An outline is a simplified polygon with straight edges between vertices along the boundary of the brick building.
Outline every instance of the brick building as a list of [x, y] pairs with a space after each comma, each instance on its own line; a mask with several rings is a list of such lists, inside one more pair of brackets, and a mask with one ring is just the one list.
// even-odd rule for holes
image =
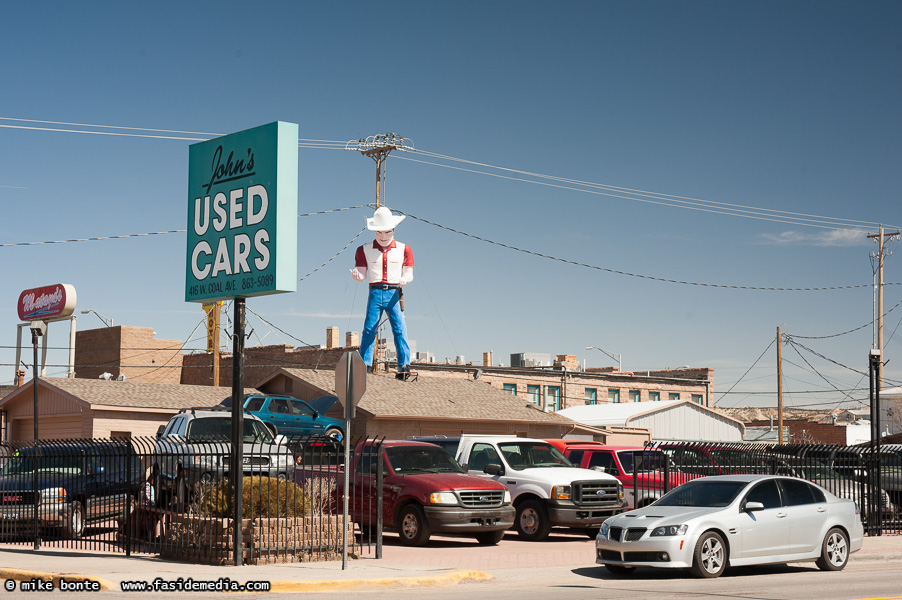
[[[551, 412], [572, 406], [611, 403], [648, 402], [671, 400], [687, 400], [709, 408], [712, 404], [713, 369], [701, 368], [621, 373], [612, 371], [579, 371], [562, 368], [479, 367], [458, 365], [417, 363], [413, 367], [420, 377], [440, 377], [462, 379], [477, 379], [509, 393], [513, 394], [542, 409]], [[556, 362], [567, 364], [567, 355], [561, 355]]]
[[182, 342], [178, 340], [155, 339], [152, 327], [116, 326], [80, 331], [76, 331], [75, 348], [75, 378], [97, 379], [104, 373], [110, 373], [112, 380], [122, 376], [131, 381], [166, 383], [180, 383], [182, 364]]
[[[800, 444], [808, 443], [813, 444], [828, 444], [847, 445], [847, 423], [839, 424], [818, 422], [810, 419], [794, 419], [788, 420], [784, 418], [783, 423], [784, 427], [784, 442]], [[745, 424], [749, 427], [767, 427], [774, 425], [770, 420], [766, 421], [753, 421]], [[785, 436], [788, 431], [788, 438]]]

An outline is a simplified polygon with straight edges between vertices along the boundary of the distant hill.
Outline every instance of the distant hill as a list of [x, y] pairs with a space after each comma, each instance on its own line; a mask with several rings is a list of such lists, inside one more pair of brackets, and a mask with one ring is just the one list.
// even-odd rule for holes
[[[776, 424], [778, 417], [777, 408], [751, 407], [721, 408], [716, 407], [715, 409], [734, 419], [747, 423], [757, 421], [768, 421], [771, 417]], [[815, 422], [832, 423], [832, 415], [841, 413], [844, 409], [824, 410], [814, 410], [790, 408], [784, 408], [783, 415], [784, 420], [808, 419]]]

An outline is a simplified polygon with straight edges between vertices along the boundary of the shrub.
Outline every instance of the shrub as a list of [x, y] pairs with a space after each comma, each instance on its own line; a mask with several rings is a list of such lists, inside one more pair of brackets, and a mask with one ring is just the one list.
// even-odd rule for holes
[[[295, 482], [260, 476], [244, 476], [243, 480], [242, 509], [242, 518], [275, 517], [300, 517], [311, 513], [311, 502], [300, 487]], [[206, 488], [198, 488], [195, 512], [203, 516], [226, 518], [233, 516], [232, 499], [233, 495], [232, 488], [228, 480], [222, 480]]]

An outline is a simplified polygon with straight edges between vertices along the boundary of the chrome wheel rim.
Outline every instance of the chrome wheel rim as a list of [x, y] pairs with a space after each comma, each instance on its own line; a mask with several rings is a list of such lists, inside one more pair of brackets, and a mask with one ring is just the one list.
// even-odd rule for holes
[[539, 524], [539, 518], [535, 510], [531, 509], [526, 509], [521, 513], [520, 522], [521, 529], [528, 534], [533, 534], [538, 530]]
[[75, 510], [72, 515], [72, 530], [77, 538], [82, 532], [84, 525], [84, 519], [83, 521], [81, 510]]
[[417, 518], [413, 514], [409, 513], [405, 515], [402, 524], [402, 531], [405, 537], [406, 538], [411, 539], [416, 536], [419, 528]]
[[827, 537], [827, 557], [830, 563], [835, 566], [842, 566], [846, 561], [848, 550], [845, 538], [842, 534], [836, 532]]
[[705, 540], [702, 546], [700, 554], [700, 561], [705, 571], [712, 574], [720, 571], [723, 565], [724, 553], [723, 545], [715, 538], [712, 537]]

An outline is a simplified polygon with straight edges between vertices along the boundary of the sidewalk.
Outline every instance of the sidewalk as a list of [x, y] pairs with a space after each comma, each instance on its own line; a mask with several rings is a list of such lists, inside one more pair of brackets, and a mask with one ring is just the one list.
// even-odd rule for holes
[[[138, 585], [157, 585], [158, 591], [179, 591], [188, 582], [210, 582], [214, 589], [223, 589], [252, 582], [268, 582], [270, 591], [293, 592], [451, 585], [490, 579], [508, 570], [562, 566], [585, 567], [594, 565], [594, 541], [576, 536], [553, 535], [543, 543], [522, 542], [511, 533], [497, 546], [480, 546], [468, 540], [436, 536], [427, 548], [410, 548], [398, 545], [397, 538], [387, 535], [382, 559], [367, 558], [349, 559], [347, 569], [343, 570], [341, 561], [250, 566], [211, 566], [165, 561], [154, 556], [136, 555], [129, 557], [74, 550], [47, 549], [36, 552], [29, 547], [0, 545], [0, 581], [12, 580], [29, 583], [32, 579], [53, 581], [53, 589], [122, 590], [123, 582], [144, 582]], [[850, 561], [902, 559], [902, 536], [865, 537], [862, 550], [852, 555]], [[79, 588], [74, 582], [90, 580], [88, 587]]]

